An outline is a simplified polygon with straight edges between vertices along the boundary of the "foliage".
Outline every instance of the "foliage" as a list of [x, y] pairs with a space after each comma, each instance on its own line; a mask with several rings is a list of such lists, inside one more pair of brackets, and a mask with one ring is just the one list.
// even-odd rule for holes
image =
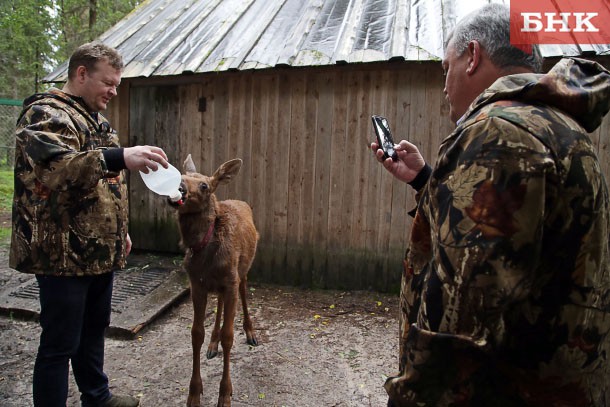
[[94, 40], [115, 24], [143, 1], [141, 0], [57, 0], [59, 7], [59, 34], [60, 32], [58, 56], [61, 61], [67, 60], [74, 49], [83, 43]]
[[137, 6], [143, 0], [1, 0], [0, 5], [0, 36], [9, 40], [0, 43], [0, 98], [22, 99], [49, 86], [41, 80], [59, 64], [67, 60], [75, 48], [83, 43], [91, 41], [97, 38]]
[[43, 76], [50, 65], [54, 64], [54, 50], [56, 46], [53, 33], [56, 29], [55, 22], [51, 15], [52, 0], [3, 0], [0, 4], [0, 37], [6, 40], [0, 42], [0, 97], [15, 99], [21, 99], [26, 95], [36, 90], [36, 83]]

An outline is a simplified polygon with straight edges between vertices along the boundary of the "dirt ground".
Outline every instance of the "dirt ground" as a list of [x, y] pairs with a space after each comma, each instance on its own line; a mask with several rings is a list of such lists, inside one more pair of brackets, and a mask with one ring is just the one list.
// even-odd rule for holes
[[[398, 296], [367, 292], [312, 291], [287, 287], [250, 284], [250, 307], [260, 344], [257, 348], [248, 346], [238, 316], [232, 356], [233, 406], [342, 407], [385, 406], [387, 398], [383, 386], [386, 376], [394, 374], [397, 366]], [[109, 377], [112, 392], [138, 396], [143, 407], [185, 406], [191, 370], [191, 345], [190, 334], [192, 307], [188, 295], [137, 334], [133, 340], [107, 338], [105, 370]], [[32, 374], [40, 330], [37, 322], [17, 319], [10, 316], [0, 316], [0, 405], [4, 407], [32, 407], [31, 395]], [[202, 358], [202, 375], [204, 382], [203, 406], [215, 406], [222, 369], [222, 356], [209, 360]], [[15, 272], [7, 268], [6, 244], [0, 246], [0, 288], [6, 279], [15, 277]], [[78, 390], [71, 375], [68, 406], [79, 406]], [[207, 346], [213, 318], [208, 316], [203, 355]], [[208, 312], [215, 306], [215, 302], [208, 305]]]

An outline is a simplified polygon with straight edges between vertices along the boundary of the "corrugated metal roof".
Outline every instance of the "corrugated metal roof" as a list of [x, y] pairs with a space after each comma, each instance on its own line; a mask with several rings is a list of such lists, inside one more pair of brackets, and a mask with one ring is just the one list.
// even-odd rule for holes
[[[491, 2], [510, 3], [500, 0], [147, 0], [98, 39], [119, 50], [125, 61], [124, 78], [176, 75], [230, 70], [259, 69], [281, 66], [311, 66], [396, 60], [434, 60], [442, 58], [444, 39], [457, 20], [476, 8]], [[610, 46], [565, 47], [543, 46], [542, 51], [545, 57], [553, 56], [609, 53]], [[67, 61], [44, 79], [49, 82], [65, 81], [67, 74]]]

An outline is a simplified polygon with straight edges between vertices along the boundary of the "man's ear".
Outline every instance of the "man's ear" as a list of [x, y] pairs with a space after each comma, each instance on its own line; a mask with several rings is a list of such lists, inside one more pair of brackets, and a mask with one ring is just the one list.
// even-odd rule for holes
[[468, 59], [468, 63], [466, 72], [469, 76], [475, 73], [481, 61], [481, 54], [482, 50], [480, 45], [477, 40], [473, 40], [468, 43], [467, 51]]
[[75, 76], [78, 81], [82, 83], [87, 78], [85, 78], [87, 74], [87, 68], [83, 65], [81, 65], [77, 67]]

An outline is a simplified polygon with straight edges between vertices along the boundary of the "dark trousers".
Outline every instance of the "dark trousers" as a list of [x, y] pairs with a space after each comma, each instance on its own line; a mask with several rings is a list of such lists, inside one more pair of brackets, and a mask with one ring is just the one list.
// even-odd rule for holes
[[113, 273], [108, 273], [96, 276], [73, 277], [51, 276], [37, 276], [39, 286], [41, 311], [40, 322], [42, 329], [39, 346], [34, 368], [33, 385], [34, 406], [39, 407], [65, 407], [68, 393], [69, 373], [69, 362], [71, 361], [73, 373], [80, 392], [83, 406], [96, 406], [110, 397], [108, 379], [103, 370], [104, 360], [104, 339], [105, 331], [110, 322]]

